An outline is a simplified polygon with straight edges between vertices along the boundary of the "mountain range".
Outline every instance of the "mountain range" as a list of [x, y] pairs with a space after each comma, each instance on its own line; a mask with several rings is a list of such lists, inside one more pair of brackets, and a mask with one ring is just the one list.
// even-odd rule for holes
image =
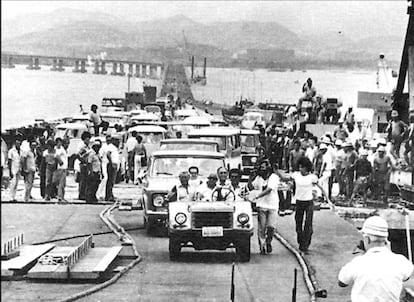
[[2, 52], [9, 51], [24, 53], [51, 54], [55, 51], [56, 55], [79, 53], [98, 53], [106, 49], [125, 49], [145, 49], [149, 50], [174, 48], [191, 53], [193, 48], [202, 49], [204, 44], [206, 52], [203, 56], [211, 56], [213, 52], [221, 52], [221, 56], [226, 56], [239, 51], [249, 49], [293, 49], [298, 57], [317, 59], [329, 58], [334, 60], [338, 59], [359, 57], [363, 59], [371, 59], [374, 63], [380, 51], [384, 53], [390, 61], [399, 61], [404, 40], [400, 37], [394, 36], [379, 36], [356, 40], [337, 32], [327, 32], [304, 35], [275, 22], [244, 21], [232, 22], [220, 22], [205, 24], [193, 20], [183, 15], [149, 21], [136, 21], [126, 20], [109, 14], [83, 11], [76, 9], [58, 9], [50, 13], [38, 14], [31, 14], [11, 19], [2, 19]]

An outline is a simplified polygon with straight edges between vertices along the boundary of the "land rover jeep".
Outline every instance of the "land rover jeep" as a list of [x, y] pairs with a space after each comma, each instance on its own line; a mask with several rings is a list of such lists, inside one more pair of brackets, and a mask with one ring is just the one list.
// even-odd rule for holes
[[227, 202], [215, 201], [217, 202], [184, 202], [173, 202], [169, 204], [168, 209], [169, 219], [168, 223], [169, 243], [169, 254], [171, 260], [176, 260], [180, 253], [182, 247], [193, 247], [197, 250], [213, 249], [218, 250], [223, 250], [233, 247], [236, 249], [236, 254], [239, 261], [245, 262], [250, 260], [250, 240], [253, 233], [253, 225], [251, 204], [245, 201]]

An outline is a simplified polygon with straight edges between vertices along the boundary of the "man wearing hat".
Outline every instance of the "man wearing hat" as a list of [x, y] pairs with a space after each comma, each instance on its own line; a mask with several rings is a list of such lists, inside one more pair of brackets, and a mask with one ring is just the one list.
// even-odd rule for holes
[[356, 181], [351, 197], [350, 201], [350, 205], [352, 205], [355, 195], [362, 191], [363, 195], [364, 202], [368, 201], [367, 200], [367, 189], [369, 184], [371, 180], [372, 171], [372, 167], [370, 163], [367, 158], [368, 156], [368, 150], [362, 149], [360, 153], [360, 158], [355, 162], [354, 169], [356, 177]]
[[396, 110], [392, 110], [391, 115], [391, 120], [390, 120], [386, 130], [387, 130], [388, 134], [388, 139], [392, 144], [392, 154], [397, 158], [399, 158], [400, 154], [400, 148], [401, 144], [404, 139], [404, 135], [408, 128], [408, 127], [401, 119], [400, 121], [398, 113]]
[[393, 167], [392, 161], [389, 156], [385, 154], [385, 146], [380, 146], [377, 150], [378, 156], [374, 160], [373, 171], [374, 195], [374, 199], [378, 201], [379, 194], [380, 196], [384, 190], [384, 194], [383, 201], [386, 206], [388, 203], [388, 194], [390, 186], [389, 180], [391, 171]]
[[338, 138], [335, 142], [335, 151], [334, 168], [335, 182], [337, 182], [339, 187], [339, 195], [344, 194], [345, 190], [342, 179], [341, 180], [342, 163], [345, 157], [345, 155], [344, 151], [342, 147], [343, 143], [343, 141], [339, 139]]
[[414, 267], [412, 263], [403, 255], [393, 253], [388, 245], [388, 226], [386, 221], [378, 216], [371, 216], [364, 223], [361, 231], [366, 252], [362, 255], [356, 257], [340, 269], [338, 277], [338, 283], [340, 287], [345, 287], [353, 283], [351, 295], [351, 302], [357, 302], [363, 301], [366, 302], [399, 302], [403, 286], [403, 282], [407, 281], [413, 273]]
[[195, 198], [193, 198], [197, 201], [212, 201], [212, 194], [216, 187], [217, 182], [218, 178], [216, 173], [211, 173], [207, 178], [207, 182], [200, 184], [197, 188], [195, 192]]

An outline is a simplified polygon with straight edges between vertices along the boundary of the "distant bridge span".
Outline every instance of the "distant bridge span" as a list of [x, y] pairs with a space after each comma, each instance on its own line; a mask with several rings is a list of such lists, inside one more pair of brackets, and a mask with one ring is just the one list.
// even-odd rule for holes
[[[51, 70], [54, 71], [64, 71], [64, 66], [74, 66], [73, 72], [86, 73], [87, 71], [87, 58], [82, 58], [63, 56], [56, 56], [34, 55], [22, 54], [2, 53], [1, 58], [2, 68], [14, 68], [16, 64], [28, 64], [27, 69], [36, 70], [41, 69], [40, 65], [52, 65]], [[156, 78], [161, 79], [165, 68], [164, 63], [158, 62], [149, 62], [114, 59], [107, 59], [103, 60], [99, 59], [92, 59], [94, 66], [93, 74], [107, 74], [106, 68], [107, 64], [111, 64], [112, 68], [111, 75], [128, 75], [132, 76]], [[126, 66], [128, 70], [124, 71], [124, 66]]]

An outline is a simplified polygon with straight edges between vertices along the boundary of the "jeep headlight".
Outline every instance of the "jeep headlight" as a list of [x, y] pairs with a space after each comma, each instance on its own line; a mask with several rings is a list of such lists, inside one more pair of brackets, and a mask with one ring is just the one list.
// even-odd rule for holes
[[248, 214], [244, 213], [242, 213], [237, 216], [237, 220], [240, 224], [244, 225], [244, 224], [248, 223], [250, 218], [249, 218]]
[[153, 196], [153, 202], [154, 206], [160, 207], [163, 206], [164, 202], [164, 196], [160, 194], [156, 194], [154, 195]]
[[187, 218], [186, 214], [185, 214], [181, 212], [175, 215], [175, 221], [180, 225], [184, 224], [187, 220]]
[[250, 161], [251, 161], [252, 164], [255, 164], [257, 161], [257, 157], [252, 157]]

